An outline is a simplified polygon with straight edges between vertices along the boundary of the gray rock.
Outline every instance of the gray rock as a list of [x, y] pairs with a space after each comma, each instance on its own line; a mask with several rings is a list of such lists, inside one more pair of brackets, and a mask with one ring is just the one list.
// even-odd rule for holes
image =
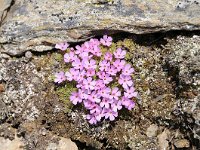
[[11, 5], [12, 0], [0, 0], [0, 26], [1, 24], [1, 23], [6, 16], [7, 14], [7, 10]]
[[25, 54], [25, 57], [30, 58], [28, 59], [32, 58], [32, 54], [31, 51], [27, 51]]
[[78, 148], [74, 142], [73, 142], [69, 139], [65, 138], [61, 138], [61, 140], [59, 142], [58, 146], [58, 150], [67, 150], [65, 149], [72, 150], [78, 150]]
[[0, 30], [0, 44], [2, 47], [0, 51], [12, 55], [19, 55], [29, 50], [38, 51], [42, 51], [51, 50], [55, 43], [63, 41], [74, 42], [85, 40], [92, 36], [118, 32], [123, 31], [140, 34], [141, 33], [149, 33], [157, 31], [178, 30], [184, 29], [185, 30], [193, 30], [200, 29], [200, 21], [199, 17], [200, 13], [200, 7], [198, 3], [192, 2], [183, 5], [181, 1], [168, 0], [168, 1], [159, 0], [155, 1], [127, 0], [71, 0], [68, 1], [64, 0], [51, 0], [53, 1], [45, 0], [41, 1], [37, 0], [32, 1], [28, 0], [16, 0], [9, 13]]
[[147, 128], [147, 132], [146, 133], [148, 137], [155, 137], [157, 135], [158, 127], [157, 125], [153, 124], [151, 125]]
[[198, 86], [200, 83], [200, 58], [200, 36], [198, 36], [194, 35], [192, 38], [180, 36], [177, 37], [177, 39], [169, 40], [168, 44], [166, 45], [166, 49], [168, 49], [171, 55], [167, 56], [166, 60], [169, 63], [170, 67], [175, 68], [177, 67], [179, 71], [179, 78], [181, 82], [187, 85], [189, 85]]
[[169, 144], [168, 140], [169, 142], [169, 137], [170, 133], [168, 129], [165, 129], [162, 133], [158, 135], [158, 139], [159, 149], [162, 150], [169, 150]]
[[47, 150], [78, 150], [78, 148], [74, 142], [73, 142], [69, 139], [65, 138], [61, 138], [58, 144], [54, 143], [49, 143], [49, 144], [46, 149]]
[[16, 137], [15, 139], [11, 141], [11, 140], [3, 138], [4, 137], [0, 137], [0, 141], [1, 149], [4, 150], [23, 150], [24, 143], [20, 140], [22, 139]]
[[176, 148], [189, 148], [190, 146], [190, 142], [186, 139], [182, 139], [175, 141], [175, 143], [174, 144]]
[[[194, 138], [199, 139], [200, 139], [200, 127], [199, 129], [200, 121], [200, 100], [199, 102], [200, 96], [200, 60], [200, 36], [194, 35], [193, 37], [189, 37], [179, 36], [175, 39], [168, 40], [168, 44], [166, 45], [165, 46], [165, 50], [169, 52], [168, 53], [169, 55], [165, 57], [165, 61], [169, 65], [168, 70], [169, 74], [170, 74], [174, 77], [175, 77], [178, 82], [176, 86], [177, 91], [179, 99], [177, 99], [177, 102], [175, 108], [175, 113], [179, 118], [183, 118], [185, 119], [179, 122], [181, 122], [187, 119], [187, 120], [190, 124], [194, 119], [194, 124], [192, 129], [191, 130], [194, 134]], [[179, 117], [183, 114], [191, 114], [186, 117]]]

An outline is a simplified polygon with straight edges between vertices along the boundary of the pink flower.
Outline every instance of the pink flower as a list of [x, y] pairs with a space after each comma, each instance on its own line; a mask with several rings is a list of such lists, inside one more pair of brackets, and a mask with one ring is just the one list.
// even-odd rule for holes
[[77, 103], [81, 103], [82, 102], [82, 98], [81, 100], [80, 96], [78, 92], [72, 92], [71, 96], [70, 97], [70, 101], [75, 105], [77, 105]]
[[83, 60], [84, 67], [87, 69], [96, 69], [97, 65], [96, 66], [96, 61], [92, 59], [90, 60], [84, 59], [86, 60]]
[[126, 53], [126, 51], [121, 49], [122, 48], [117, 48], [117, 49], [114, 53], [115, 58], [123, 59], [125, 57]]
[[93, 124], [97, 124], [97, 120], [94, 114], [88, 114], [86, 118], [90, 121], [88, 122], [93, 125]]
[[94, 45], [93, 50], [94, 51], [91, 51], [94, 55], [100, 57], [102, 54], [102, 52], [101, 52], [99, 47], [96, 45]]
[[94, 38], [90, 39], [89, 43], [91, 43], [89, 44], [94, 46], [97, 45], [97, 46], [101, 44], [100, 43], [98, 39], [92, 39]]
[[116, 87], [114, 87], [111, 92], [110, 97], [110, 99], [114, 99], [118, 100], [121, 95], [121, 91]]
[[101, 80], [105, 75], [106, 73], [104, 71], [100, 71], [98, 72], [97, 73], [98, 76]]
[[80, 71], [78, 75], [77, 80], [78, 81], [80, 82], [81, 80], [82, 82], [86, 74], [86, 72], [87, 71], [83, 70], [81, 71]]
[[74, 48], [72, 47], [71, 46], [70, 51], [73, 51], [74, 53]]
[[107, 71], [107, 72], [109, 75], [116, 76], [117, 71], [118, 71], [114, 66], [110, 66], [110, 67]]
[[70, 72], [66, 72], [65, 75], [68, 81], [72, 81], [73, 80], [77, 81], [79, 74], [79, 70], [74, 70], [76, 69], [72, 68], [68, 71]]
[[126, 109], [127, 108], [129, 110], [131, 110], [135, 105], [135, 103], [131, 100], [125, 97], [122, 97], [122, 105], [124, 105]]
[[124, 87], [123, 88], [127, 89], [129, 87], [133, 85], [133, 82], [130, 76], [125, 76], [121, 74], [119, 79], [118, 82], [120, 84]]
[[100, 67], [99, 70], [104, 71], [104, 70], [107, 71], [110, 65], [110, 63], [108, 61], [104, 60], [102, 61], [100, 61], [99, 64]]
[[78, 92], [81, 99], [88, 99], [88, 95], [89, 96], [87, 91], [82, 89], [79, 89]]
[[110, 78], [110, 75], [105, 73], [106, 72], [99, 72], [96, 74], [100, 77], [99, 78], [103, 80], [104, 84], [108, 84], [113, 80], [111, 76]]
[[83, 45], [82, 47], [83, 47], [84, 52], [90, 52], [91, 48], [90, 44], [87, 40]]
[[103, 80], [100, 80], [100, 79], [96, 81], [96, 85], [94, 90], [99, 90], [105, 88], [105, 84], [104, 84]]
[[123, 60], [118, 59], [113, 62], [113, 66], [115, 66], [117, 70], [117, 71], [121, 71], [121, 69], [123, 69], [125, 65], [126, 62]]
[[99, 103], [101, 100], [99, 95], [97, 95], [96, 91], [93, 91], [88, 97], [89, 100], [93, 102]]
[[80, 59], [79, 60], [78, 58], [73, 61], [75, 62], [72, 62], [72, 66], [76, 69], [78, 69], [82, 70], [83, 68], [83, 64]]
[[95, 75], [95, 70], [93, 69], [88, 69], [86, 75], [86, 76], [91, 77]]
[[86, 109], [91, 110], [89, 109], [93, 109], [92, 108], [95, 103], [89, 100], [84, 100], [83, 102]]
[[109, 74], [105, 74], [105, 77], [104, 75], [102, 79], [104, 83], [104, 84], [108, 84], [113, 80], [112, 76], [111, 78]]
[[100, 113], [96, 113], [94, 114], [95, 116], [97, 121], [100, 121], [102, 117], [104, 117], [103, 113], [102, 115], [102, 110]]
[[107, 98], [103, 98], [101, 102], [100, 103], [101, 108], [102, 107], [109, 108], [111, 103], [112, 103], [112, 100], [111, 100]]
[[112, 110], [116, 112], [117, 112], [117, 111], [122, 109], [122, 102], [118, 100], [114, 100], [112, 104], [111, 105]]
[[128, 98], [137, 97], [137, 92], [135, 92], [135, 88], [133, 87], [129, 88], [127, 88], [125, 93], [124, 91], [124, 96]]
[[104, 56], [105, 60], [110, 61], [112, 61], [112, 53], [108, 52], [106, 52]]
[[91, 57], [88, 52], [83, 52], [79, 54], [79, 57], [83, 59], [90, 59]]
[[106, 88], [99, 90], [98, 93], [99, 95], [105, 98], [109, 98], [110, 96], [111, 89], [107, 87]]
[[83, 48], [80, 46], [78, 45], [75, 47], [76, 49], [75, 53], [77, 54], [81, 54], [83, 52]]
[[131, 66], [130, 64], [126, 64], [122, 71], [122, 74], [125, 75], [129, 76], [130, 75], [134, 72], [134, 70]]
[[103, 38], [100, 39], [101, 44], [103, 44], [105, 46], [110, 46], [112, 43], [112, 37], [105, 35], [104, 34]]
[[62, 42], [64, 43], [59, 43], [55, 45], [56, 50], [57, 49], [61, 49], [59, 50], [65, 51], [69, 46], [70, 45], [66, 42]]
[[90, 112], [91, 114], [95, 113], [99, 113], [103, 110], [102, 109], [99, 105], [95, 104], [94, 103], [90, 109]]
[[89, 78], [83, 80], [83, 84], [86, 86], [83, 88], [87, 89], [94, 90], [96, 83], [96, 82], [94, 79], [93, 81], [91, 77], [87, 77]]
[[118, 112], [116, 112], [110, 109], [105, 109], [104, 113], [105, 115], [105, 119], [109, 119], [111, 121], [116, 120], [114, 119], [118, 116]]
[[73, 53], [75, 52], [70, 51], [69, 53], [65, 53], [64, 56], [64, 61], [67, 63], [72, 62], [74, 60], [76, 60], [74, 59], [78, 57]]
[[55, 77], [54, 82], [59, 83], [60, 83], [66, 80], [65, 73], [61, 71], [61, 72], [55, 74]]
[[[76, 83], [77, 92], [72, 92], [70, 96], [70, 101], [75, 105], [82, 103], [89, 113], [86, 117], [90, 124], [96, 124], [104, 118], [113, 121], [118, 115], [118, 111], [124, 107], [130, 110], [135, 106], [135, 103], [130, 99], [137, 96], [137, 92], [135, 90], [131, 76], [134, 71], [130, 64], [126, 64], [125, 57], [126, 51], [121, 48], [117, 48], [114, 52], [109, 51], [105, 51], [101, 49], [102, 45], [108, 47], [112, 45], [112, 38], [106, 35], [104, 35], [100, 40], [96, 39], [91, 39], [83, 43], [82, 45], [78, 45], [74, 48], [70, 48], [68, 49], [69, 45], [68, 43], [64, 43], [56, 44], [56, 48], [58, 48], [62, 50], [70, 50], [69, 52], [64, 54], [64, 62], [69, 63], [72, 67], [67, 73], [62, 72], [55, 74], [55, 82], [60, 83], [66, 80], [71, 81], [77, 81], [72, 83], [72, 84]], [[116, 84], [114, 88], [113, 86]], [[104, 54], [104, 56], [101, 55]]]

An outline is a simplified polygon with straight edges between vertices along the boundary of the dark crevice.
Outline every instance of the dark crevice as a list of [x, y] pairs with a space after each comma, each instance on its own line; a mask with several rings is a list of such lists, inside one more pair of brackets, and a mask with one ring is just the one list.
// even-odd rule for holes
[[179, 98], [180, 94], [181, 87], [180, 86], [179, 72], [180, 72], [178, 67], [172, 66], [171, 67], [169, 62], [165, 62], [165, 64], [163, 66], [163, 70], [168, 73], [166, 74], [171, 78], [171, 82], [175, 83], [174, 84], [173, 87], [175, 92], [174, 93], [176, 96], [176, 98]]
[[95, 148], [95, 147], [87, 145], [85, 142], [82, 142], [78, 140], [73, 140], [71, 141], [75, 142], [78, 148], [78, 150], [99, 150]]
[[[154, 46], [159, 47], [161, 48], [162, 46], [167, 44], [167, 38], [169, 39], [173, 39], [180, 35], [182, 36], [191, 37], [194, 35], [200, 35], [200, 30], [191, 31], [179, 30], [174, 30], [162, 32], [157, 32], [145, 34], [136, 34], [122, 31], [118, 30], [94, 30], [96, 31], [92, 31], [90, 35], [87, 35], [83, 36], [85, 40], [82, 40], [82, 42], [69, 42], [70, 46], [73, 47], [78, 44], [82, 44], [83, 43], [87, 40], [92, 37], [94, 38], [98, 38], [98, 39], [102, 37], [102, 35], [109, 35], [113, 37], [114, 42], [127, 38], [132, 39], [135, 43], [140, 45], [143, 46]], [[27, 50], [27, 51], [31, 51], [33, 54], [34, 55], [38, 56], [41, 55], [46, 55], [46, 54], [55, 52], [56, 50], [54, 47], [56, 43], [50, 43], [43, 41], [42, 44], [46, 46], [52, 46], [52, 49], [46, 50], [48, 51], [39, 52], [32, 50]], [[26, 51], [15, 55], [8, 53], [10, 52], [2, 52], [12, 57], [16, 57], [19, 58], [24, 56], [26, 52]], [[0, 43], [3, 45], [9, 44], [11, 43]]]

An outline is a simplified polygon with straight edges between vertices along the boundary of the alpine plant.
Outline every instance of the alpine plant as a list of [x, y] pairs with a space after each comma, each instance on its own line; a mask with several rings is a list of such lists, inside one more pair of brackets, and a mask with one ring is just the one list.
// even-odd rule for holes
[[82, 103], [86, 109], [88, 113], [86, 117], [90, 124], [96, 124], [104, 119], [108, 120], [113, 121], [118, 117], [118, 111], [124, 108], [131, 110], [136, 105], [132, 98], [137, 97], [137, 92], [135, 91], [134, 84], [132, 77], [134, 70], [130, 64], [125, 61], [126, 51], [122, 48], [118, 48], [113, 52], [110, 51], [104, 52], [100, 49], [103, 47], [109, 48], [112, 44], [112, 37], [105, 35], [99, 40], [94, 38], [87, 41], [81, 45], [78, 45], [74, 48], [69, 48], [69, 44], [67, 42], [56, 44], [55, 48], [59, 49], [65, 53], [63, 59], [65, 63], [70, 64], [71, 68], [67, 72], [61, 71], [55, 74], [55, 81], [58, 85], [63, 82], [75, 82], [77, 90], [71, 93], [70, 101], [75, 105]]

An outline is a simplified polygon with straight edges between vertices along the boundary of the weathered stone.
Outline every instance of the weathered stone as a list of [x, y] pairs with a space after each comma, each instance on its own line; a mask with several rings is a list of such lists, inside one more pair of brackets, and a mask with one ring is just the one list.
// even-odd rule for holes
[[17, 137], [13, 140], [6, 139], [2, 137], [0, 137], [0, 141], [1, 149], [4, 150], [23, 150], [24, 143], [20, 140], [22, 139], [17, 138]]
[[175, 140], [174, 146], [175, 144], [176, 148], [189, 148], [190, 146], [190, 142], [186, 139], [181, 139], [176, 141]]
[[32, 53], [29, 51], [28, 51], [25, 53], [25, 57], [30, 58], [28, 59], [32, 58]]
[[108, 34], [123, 31], [134, 33], [149, 33], [157, 31], [178, 30], [182, 29], [187, 30], [193, 30], [200, 29], [200, 21], [199, 17], [200, 13], [200, 8], [199, 3], [192, 1], [188, 2], [176, 0], [170, 0], [166, 1], [160, 0], [155, 1], [129, 0], [72, 0], [68, 1], [64, 0], [51, 0], [53, 1], [45, 0], [36, 0], [32, 1], [28, 0], [16, 0], [1, 28], [0, 35], [0, 43], [2, 47], [0, 51], [13, 55], [19, 55], [28, 50], [39, 51], [43, 51], [50, 50], [55, 43], [62, 41], [75, 42], [83, 40], [95, 35]]
[[65, 138], [61, 138], [61, 140], [59, 142], [58, 146], [58, 150], [67, 150], [65, 149], [72, 150], [78, 150], [78, 148], [74, 142], [73, 142], [69, 139]]
[[58, 144], [54, 143], [49, 143], [46, 149], [47, 150], [78, 150], [78, 148], [75, 143], [70, 140], [70, 139], [65, 138], [61, 138]]
[[1, 20], [2, 22], [5, 17], [7, 13], [7, 10], [11, 5], [12, 0], [0, 0], [0, 26], [1, 24]]
[[5, 91], [5, 88], [3, 84], [0, 84], [0, 93]]
[[162, 133], [158, 135], [158, 142], [160, 150], [169, 150], [169, 141], [168, 143], [169, 139], [169, 135], [170, 133], [168, 129], [165, 129]]
[[[199, 129], [200, 121], [200, 100], [199, 102], [200, 96], [200, 60], [200, 36], [195, 35], [191, 37], [178, 36], [176, 39], [170, 40], [168, 40], [168, 44], [166, 45], [165, 46], [165, 50], [168, 54], [164, 59], [168, 67], [167, 71], [170, 76], [175, 80], [176, 84], [177, 96], [180, 99], [177, 99], [177, 105], [176, 105], [174, 113], [179, 119], [184, 118], [184, 119], [178, 121], [183, 123], [186, 119], [188, 124], [193, 123], [193, 128], [194, 138], [199, 139], [200, 141], [200, 127]], [[185, 115], [185, 114], [189, 114], [190, 115]]]
[[155, 137], [157, 134], [158, 126], [154, 124], [150, 125], [147, 129], [147, 132], [146, 133], [148, 137]]

